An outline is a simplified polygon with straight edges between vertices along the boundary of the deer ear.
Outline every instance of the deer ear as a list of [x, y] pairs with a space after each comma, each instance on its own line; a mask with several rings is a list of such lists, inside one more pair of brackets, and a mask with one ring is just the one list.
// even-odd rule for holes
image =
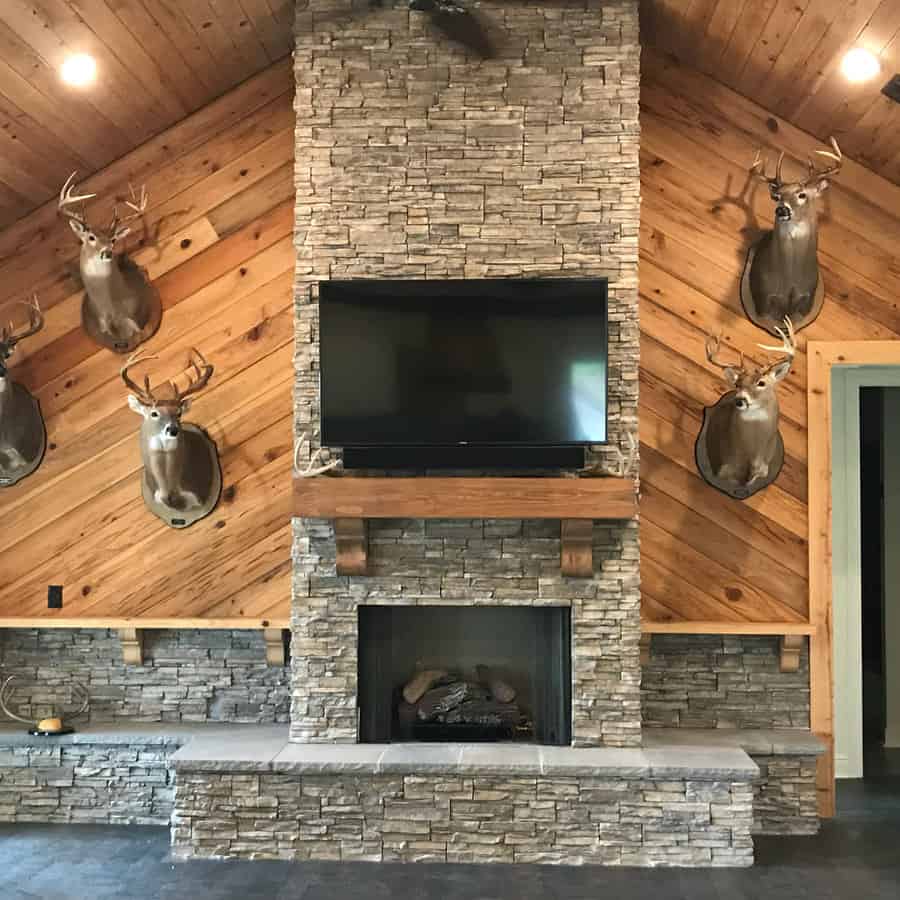
[[192, 405], [192, 398], [186, 398], [181, 402], [180, 413], [184, 414], [188, 412]]
[[789, 374], [792, 364], [792, 360], [786, 359], [772, 366], [769, 371], [775, 382], [779, 382], [785, 378]]
[[730, 367], [723, 368], [723, 375], [727, 383], [733, 388], [737, 387], [740, 377], [740, 370]]
[[135, 395], [129, 393], [128, 398], [128, 405], [131, 410], [146, 418], [147, 414], [147, 409]]
[[818, 182], [816, 186], [818, 194], [824, 193], [830, 186], [831, 181], [827, 178], [821, 178]]
[[73, 219], [69, 219], [69, 224], [74, 233], [80, 238], [84, 234], [86, 230], [85, 226], [81, 223]]

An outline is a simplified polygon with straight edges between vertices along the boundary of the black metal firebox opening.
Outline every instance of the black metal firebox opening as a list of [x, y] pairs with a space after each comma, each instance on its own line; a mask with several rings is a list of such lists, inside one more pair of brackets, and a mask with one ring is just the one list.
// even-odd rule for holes
[[[359, 606], [358, 688], [359, 742], [384, 743], [395, 741], [515, 741], [564, 746], [571, 744], [571, 617], [569, 607], [491, 606], [365, 606]], [[404, 698], [403, 690], [419, 672], [447, 672], [431, 684], [414, 704]]]

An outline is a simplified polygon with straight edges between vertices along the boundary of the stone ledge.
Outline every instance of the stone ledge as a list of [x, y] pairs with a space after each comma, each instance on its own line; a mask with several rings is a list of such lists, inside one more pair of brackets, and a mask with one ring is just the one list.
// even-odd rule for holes
[[703, 748], [707, 750], [714, 748], [736, 747], [752, 755], [779, 756], [818, 756], [825, 752], [825, 743], [819, 738], [806, 729], [714, 729], [659, 728], [643, 728], [643, 743], [645, 749], [670, 748], [674, 746]]
[[257, 734], [230, 741], [226, 747], [213, 737], [198, 737], [172, 756], [171, 765], [177, 772], [265, 772], [305, 774], [459, 774], [545, 776], [593, 776], [623, 778], [688, 778], [694, 780], [751, 781], [759, 775], [758, 767], [741, 748], [657, 747], [647, 750], [472, 744], [355, 744], [341, 745], [289, 743], [284, 737]]
[[121, 723], [102, 723], [87, 725], [70, 734], [57, 736], [34, 736], [29, 734], [22, 725], [0, 725], [0, 748], [15, 747], [51, 748], [62, 745], [184, 745], [197, 738], [221, 741], [234, 736], [245, 737], [264, 733], [273, 738], [280, 735], [287, 739], [288, 726], [268, 726], [237, 724], [175, 723], [155, 723], [125, 722]]

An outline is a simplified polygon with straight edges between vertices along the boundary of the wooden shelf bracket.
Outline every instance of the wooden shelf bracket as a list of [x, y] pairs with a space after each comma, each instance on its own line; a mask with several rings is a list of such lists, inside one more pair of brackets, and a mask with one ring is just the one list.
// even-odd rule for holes
[[651, 658], [651, 654], [652, 634], [648, 633], [643, 633], [640, 638], [639, 643], [640, 661], [641, 667], [649, 665]]
[[780, 671], [786, 673], [798, 672], [800, 664], [800, 657], [803, 646], [804, 639], [804, 635], [782, 635], [780, 638]]
[[141, 629], [133, 628], [123, 628], [118, 630], [119, 637], [122, 648], [123, 660], [126, 665], [133, 665], [138, 666], [143, 665], [143, 633]]
[[285, 646], [283, 629], [277, 628], [265, 628], [263, 632], [267, 665], [273, 667], [284, 667], [286, 662]]

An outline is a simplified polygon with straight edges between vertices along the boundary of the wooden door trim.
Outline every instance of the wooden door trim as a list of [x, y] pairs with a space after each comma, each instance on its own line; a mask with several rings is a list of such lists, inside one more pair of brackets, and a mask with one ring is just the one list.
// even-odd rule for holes
[[817, 778], [819, 813], [824, 816], [833, 816], [835, 811], [834, 766], [833, 605], [832, 540], [832, 383], [831, 374], [833, 366], [900, 365], [900, 341], [810, 342], [807, 346], [809, 571], [809, 599], [810, 623], [814, 628], [810, 641], [810, 729], [825, 741], [828, 749], [819, 759]]

